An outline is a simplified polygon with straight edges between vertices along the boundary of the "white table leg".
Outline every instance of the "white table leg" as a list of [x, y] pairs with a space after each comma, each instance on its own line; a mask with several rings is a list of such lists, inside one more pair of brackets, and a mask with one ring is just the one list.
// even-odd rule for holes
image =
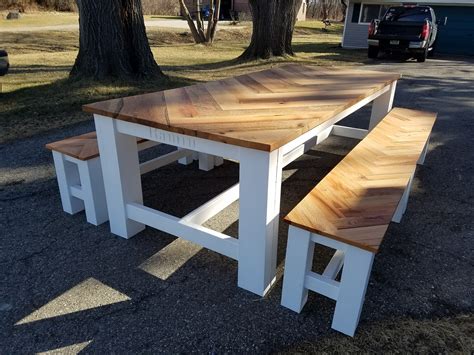
[[117, 131], [114, 119], [98, 115], [94, 115], [102, 167], [107, 203], [109, 214], [111, 232], [124, 238], [129, 238], [146, 228], [143, 224], [127, 219], [126, 205], [133, 202], [138, 203], [143, 203], [142, 191], [136, 137], [122, 134]]
[[269, 152], [247, 149], [242, 149], [240, 156], [240, 195], [239, 228], [239, 245], [238, 286], [262, 296], [266, 293], [275, 280], [279, 214], [283, 159], [283, 153], [279, 150]]
[[373, 129], [391, 110], [393, 105], [394, 98], [396, 89], [397, 81], [394, 81], [390, 86], [389, 90], [377, 98], [373, 102], [371, 116], [369, 126], [369, 131]]

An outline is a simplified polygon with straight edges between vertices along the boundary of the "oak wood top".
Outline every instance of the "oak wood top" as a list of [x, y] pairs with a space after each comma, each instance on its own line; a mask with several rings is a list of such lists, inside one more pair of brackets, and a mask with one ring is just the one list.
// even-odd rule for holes
[[334, 116], [400, 78], [399, 74], [350, 69], [339, 69], [291, 64], [226, 79], [158, 92], [100, 102], [83, 106], [84, 111], [191, 136], [267, 151], [275, 150], [306, 132], [330, 119]]
[[[56, 151], [83, 161], [89, 160], [99, 156], [99, 151], [96, 133], [97, 132], [93, 131], [85, 134], [46, 144], [46, 148], [50, 150]], [[143, 139], [138, 139], [137, 142], [139, 144], [147, 141]]]
[[436, 118], [435, 113], [396, 108], [392, 110], [322, 181], [283, 219], [287, 222], [297, 227], [347, 243], [372, 252], [377, 252], [420, 156], [427, 141]]

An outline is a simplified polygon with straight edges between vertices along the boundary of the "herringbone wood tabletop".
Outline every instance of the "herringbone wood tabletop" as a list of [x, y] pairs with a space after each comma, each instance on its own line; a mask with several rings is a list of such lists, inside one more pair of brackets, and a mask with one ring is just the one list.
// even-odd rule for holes
[[437, 114], [398, 108], [393, 110], [364, 139], [284, 218], [290, 224], [373, 252], [377, 252], [410, 178], [416, 167], [417, 162], [428, 139]]
[[84, 111], [183, 134], [261, 150], [270, 151], [278, 148], [381, 89], [392, 82], [400, 78], [399, 74], [347, 69], [325, 68], [292, 64], [221, 80], [170, 90], [105, 101], [83, 106]]

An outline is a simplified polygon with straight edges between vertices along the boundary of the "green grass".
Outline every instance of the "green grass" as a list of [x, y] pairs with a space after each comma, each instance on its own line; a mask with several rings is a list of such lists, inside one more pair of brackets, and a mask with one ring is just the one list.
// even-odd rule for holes
[[23, 14], [21, 14], [21, 18], [18, 20], [6, 20], [6, 14], [9, 13], [2, 10], [0, 18], [0, 29], [24, 27], [52, 26], [57, 25], [69, 25], [78, 23], [78, 14], [70, 12], [38, 12]]
[[247, 46], [251, 34], [249, 25], [239, 29], [222, 30], [218, 32], [215, 44], [209, 47], [194, 44], [188, 31], [178, 30], [151, 29], [148, 33], [150, 44], [156, 60], [169, 77], [168, 81], [145, 80], [96, 82], [68, 80], [68, 75], [77, 54], [78, 46], [78, 31], [58, 31], [18, 33], [12, 32], [2, 33], [2, 44], [9, 53], [11, 68], [9, 74], [0, 78], [3, 91], [0, 95], [0, 142], [26, 137], [46, 131], [91, 119], [90, 115], [85, 114], [80, 110], [83, 104], [111, 98], [159, 90], [227, 77], [260, 69], [283, 62], [294, 61], [328, 66], [357, 64], [365, 61], [365, 55], [361, 52], [344, 50], [339, 47], [340, 33], [322, 32], [316, 23], [312, 28], [310, 22], [295, 30], [294, 46], [297, 56], [292, 58], [238, 64], [233, 60], [238, 57]]

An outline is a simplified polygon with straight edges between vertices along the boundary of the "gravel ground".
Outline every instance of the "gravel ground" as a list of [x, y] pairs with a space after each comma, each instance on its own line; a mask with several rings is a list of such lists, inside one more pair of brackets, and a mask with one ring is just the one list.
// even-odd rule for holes
[[[260, 298], [237, 287], [237, 263], [229, 259], [150, 228], [127, 241], [110, 235], [107, 224], [97, 227], [87, 224], [83, 213], [71, 216], [62, 212], [50, 153], [43, 148], [45, 143], [94, 129], [90, 123], [0, 146], [0, 271], [0, 354], [33, 353], [59, 349], [63, 352], [120, 353], [141, 352], [257, 352], [290, 351], [310, 343], [315, 351], [322, 342], [347, 343], [346, 337], [331, 330], [329, 326], [335, 302], [311, 293], [307, 305], [300, 316], [280, 306], [281, 278], [266, 298]], [[404, 73], [396, 94], [396, 105], [439, 112], [425, 165], [418, 169], [407, 212], [401, 224], [392, 224], [375, 262], [356, 340], [364, 334], [372, 334], [373, 327], [404, 327], [411, 318], [420, 322], [473, 315], [473, 261], [474, 151], [472, 147], [474, 104], [474, 63], [472, 59], [459, 58], [454, 60], [438, 59], [423, 63], [382, 60], [363, 68]], [[178, 216], [185, 214], [236, 182], [238, 178], [238, 165], [227, 161], [223, 166], [207, 173], [199, 171], [195, 163], [186, 167], [175, 164], [143, 176], [144, 197], [147, 204]], [[282, 213], [289, 211], [356, 143], [350, 139], [331, 138], [285, 169], [282, 196]], [[235, 234], [237, 228], [235, 204], [207, 223], [217, 230]], [[287, 227], [282, 223], [280, 230], [279, 275], [282, 273]], [[364, 127], [368, 121], [368, 108], [347, 119], [349, 124]], [[328, 250], [320, 250], [316, 259], [316, 268], [329, 257]], [[447, 342], [442, 342], [439, 351], [460, 350]], [[170, 148], [162, 147], [149, 154], [164, 152]]]

